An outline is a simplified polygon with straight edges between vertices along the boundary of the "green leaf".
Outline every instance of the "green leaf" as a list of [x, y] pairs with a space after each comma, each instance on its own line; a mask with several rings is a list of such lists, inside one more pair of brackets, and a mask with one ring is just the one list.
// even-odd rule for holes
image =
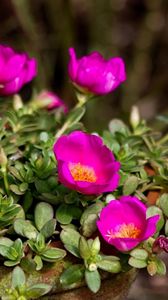
[[50, 262], [54, 261], [53, 262], [59, 259], [63, 259], [66, 255], [66, 251], [62, 249], [56, 248], [48, 248], [47, 250], [43, 251], [42, 256], [41, 254], [42, 259], [46, 261]]
[[14, 247], [18, 254], [21, 254], [23, 247], [23, 246], [22, 242], [20, 238], [19, 238], [15, 240], [12, 246]]
[[83, 116], [85, 112], [85, 108], [83, 107], [79, 107], [77, 108], [76, 108], [69, 113], [67, 119], [66, 123], [67, 123], [71, 126], [72, 126], [80, 121]]
[[70, 245], [70, 249], [74, 249], [72, 248], [78, 249], [79, 241], [79, 240], [81, 236], [77, 231], [71, 228], [65, 228], [61, 231], [60, 238], [61, 240], [64, 244], [68, 251], [69, 251], [73, 254], [75, 254], [69, 250], [68, 250]]
[[100, 248], [101, 246], [99, 237], [96, 237], [93, 241], [91, 247], [91, 254], [94, 256], [98, 254], [100, 250]]
[[145, 268], [147, 266], [147, 262], [145, 260], [137, 259], [133, 257], [130, 257], [128, 262], [130, 266], [131, 266], [138, 269]]
[[53, 207], [49, 204], [45, 202], [41, 202], [37, 204], [35, 208], [35, 213], [34, 211], [35, 218], [34, 216], [36, 226], [39, 231], [40, 231], [45, 224], [50, 220], [53, 219], [54, 214]]
[[158, 222], [157, 223], [157, 231], [159, 232], [162, 228], [164, 225], [164, 219], [163, 214], [161, 209], [155, 206], [152, 206], [148, 207], [146, 214], [147, 218], [152, 217], [150, 216], [160, 215], [160, 218]]
[[46, 239], [52, 236], [54, 233], [56, 225], [56, 220], [54, 219], [49, 220], [47, 223], [45, 223], [40, 232], [41, 232]]
[[24, 285], [26, 281], [26, 278], [24, 273], [22, 269], [18, 266], [17, 267], [16, 266], [12, 272], [12, 287], [14, 288]]
[[36, 264], [36, 270], [38, 271], [42, 269], [43, 268], [43, 264], [42, 259], [39, 255], [35, 255], [34, 260], [34, 261]]
[[14, 223], [14, 229], [16, 233], [20, 235], [28, 238], [29, 239], [36, 239], [38, 233], [36, 229], [32, 224], [30, 221], [21, 219], [16, 219]]
[[120, 262], [116, 260], [117, 261], [104, 260], [100, 260], [102, 261], [99, 261], [96, 263], [97, 267], [105, 271], [113, 273], [119, 273], [121, 270], [121, 266]]
[[20, 260], [14, 260], [16, 261], [7, 260], [9, 261], [5, 261], [4, 264], [5, 266], [10, 267], [16, 266], [16, 265], [20, 263]]
[[33, 197], [30, 191], [29, 190], [25, 193], [24, 198], [24, 200], [22, 206], [25, 212], [27, 212], [31, 206], [33, 202]]
[[98, 218], [98, 215], [104, 206], [104, 205], [101, 201], [97, 201], [97, 202], [91, 205], [85, 209], [81, 217], [80, 224], [81, 222], [82, 228], [82, 232], [85, 237], [90, 237], [97, 229], [96, 222]]
[[81, 257], [86, 260], [91, 256], [91, 251], [87, 242], [85, 238], [83, 237], [81, 237], [79, 241], [79, 249]]
[[19, 189], [21, 192], [25, 192], [28, 188], [28, 183], [24, 182], [19, 185]]
[[73, 216], [72, 212], [69, 208], [69, 205], [63, 204], [61, 204], [58, 208], [56, 212], [56, 220], [60, 223], [66, 225], [66, 224], [70, 224], [73, 218]]
[[120, 132], [124, 134], [127, 132], [127, 128], [123, 121], [119, 119], [114, 119], [110, 121], [109, 125], [109, 129], [112, 134], [115, 134], [116, 132]]
[[26, 297], [29, 299], [36, 299], [50, 292], [52, 288], [52, 286], [47, 284], [41, 283], [37, 284], [36, 284], [26, 289]]
[[65, 249], [69, 252], [75, 256], [80, 258], [80, 253], [78, 247], [76, 247], [67, 243], [68, 244], [64, 244]]
[[14, 185], [16, 184], [11, 184], [10, 186], [10, 190], [17, 195], [23, 195], [24, 193], [24, 191], [21, 191], [19, 187], [20, 186]]
[[65, 285], [70, 285], [83, 279], [84, 273], [84, 266], [82, 265], [72, 265], [63, 272], [60, 278], [60, 281], [62, 285], [67, 286]]
[[131, 256], [137, 259], [144, 260], [146, 260], [148, 257], [148, 252], [146, 250], [142, 249], [133, 249], [130, 253]]
[[50, 191], [49, 185], [48, 182], [49, 181], [37, 179], [35, 181], [35, 186], [37, 190], [40, 194], [45, 193], [49, 193]]
[[93, 271], [85, 270], [85, 280], [87, 285], [90, 290], [94, 293], [98, 292], [99, 288], [100, 290], [101, 282], [101, 278], [99, 272], [97, 270]]
[[166, 275], [166, 266], [164, 262], [158, 257], [157, 258], [156, 256], [155, 261], [157, 268], [157, 274], [162, 275]]
[[87, 218], [83, 223], [82, 228], [82, 232], [85, 237], [91, 237], [93, 233], [97, 230], [97, 227], [96, 222], [98, 218], [98, 215], [96, 214], [89, 214]]
[[166, 220], [165, 225], [165, 235], [168, 236], [168, 220]]
[[0, 255], [5, 256], [3, 257], [8, 257], [8, 255], [9, 247], [4, 245], [0, 245]]
[[82, 226], [90, 214], [96, 214], [98, 215], [104, 206], [104, 203], [100, 201], [97, 201], [97, 202], [87, 207], [84, 211], [81, 217], [80, 223], [81, 223]]
[[168, 217], [168, 193], [167, 195], [166, 193], [162, 195], [159, 200], [159, 205], [166, 217]]
[[38, 233], [36, 240], [34, 244], [37, 249], [38, 253], [39, 252], [43, 251], [46, 247], [45, 243], [45, 239], [42, 233]]
[[136, 189], [138, 186], [138, 178], [135, 176], [129, 176], [126, 180], [123, 187], [123, 194], [125, 195], [129, 195], [133, 193]]
[[3, 245], [9, 247], [13, 245], [13, 241], [10, 239], [5, 237], [1, 237], [0, 240], [0, 246]]
[[36, 264], [33, 259], [32, 259], [28, 257], [23, 257], [20, 263], [21, 268], [26, 272], [29, 273], [31, 273], [36, 270]]

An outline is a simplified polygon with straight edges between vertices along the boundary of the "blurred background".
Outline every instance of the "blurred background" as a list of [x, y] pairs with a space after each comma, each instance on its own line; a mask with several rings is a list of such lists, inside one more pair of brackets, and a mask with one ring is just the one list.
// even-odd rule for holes
[[[35, 81], [33, 85], [39, 90], [46, 88], [53, 90], [71, 107], [75, 102], [75, 94], [69, 81], [67, 72], [68, 54], [68, 49], [71, 45], [75, 48], [79, 57], [85, 55], [94, 50], [100, 51], [107, 58], [115, 56], [120, 56], [125, 60], [127, 71], [127, 81], [115, 91], [107, 96], [90, 102], [85, 122], [90, 130], [95, 130], [95, 123], [99, 130], [106, 127], [109, 120], [114, 117], [118, 117], [127, 118], [131, 107], [134, 104], [138, 105], [142, 116], [150, 121], [155, 119], [156, 115], [168, 111], [167, 99], [168, 85], [168, 0], [162, 0], [53, 0], [0, 0], [0, 42], [10, 45], [21, 51], [28, 51], [30, 55], [34, 56], [38, 59], [39, 67], [38, 77]], [[30, 90], [26, 89], [25, 97], [29, 97]]]
[[[79, 57], [87, 54], [94, 50], [100, 51], [107, 59], [116, 56], [120, 56], [125, 60], [127, 72], [127, 81], [115, 91], [107, 96], [89, 102], [85, 122], [89, 130], [101, 130], [107, 127], [108, 121], [114, 117], [127, 119], [132, 105], [137, 105], [143, 118], [157, 126], [156, 115], [168, 113], [168, 102], [167, 98], [168, 90], [168, 0], [51, 0], [0, 0], [0, 43], [8, 44], [18, 50], [27, 52], [38, 59], [39, 70], [38, 75], [34, 82], [23, 90], [23, 96], [26, 100], [31, 96], [32, 86], [38, 91], [45, 88], [56, 92], [71, 108], [75, 102], [75, 94], [68, 78], [67, 70], [68, 56], [68, 47], [74, 46]], [[167, 299], [168, 291], [168, 277], [151, 279], [142, 273], [138, 278], [132, 288], [128, 297], [129, 300], [140, 299]]]

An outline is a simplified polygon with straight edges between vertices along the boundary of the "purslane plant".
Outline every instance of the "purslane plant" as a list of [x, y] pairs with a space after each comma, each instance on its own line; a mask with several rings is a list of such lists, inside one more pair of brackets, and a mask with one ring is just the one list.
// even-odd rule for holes
[[[102, 135], [87, 133], [84, 125], [80, 122], [85, 112], [85, 102], [95, 95], [107, 94], [112, 91], [126, 78], [124, 63], [121, 58], [116, 58], [106, 61], [98, 52], [77, 60], [73, 49], [70, 50], [69, 74], [77, 92], [79, 102], [69, 113], [67, 107], [59, 97], [51, 92], [46, 91], [35, 93], [27, 104], [16, 93], [24, 84], [32, 79], [36, 73], [36, 61], [28, 59], [26, 54], [18, 54], [8, 47], [0, 46], [0, 61], [3, 67], [0, 76], [0, 95], [13, 95], [13, 103], [6, 98], [1, 98], [0, 135], [0, 251], [1, 267], [14, 267], [12, 274], [12, 287], [7, 284], [6, 289], [1, 287], [6, 284], [3, 278], [0, 282], [0, 293], [1, 299], [34, 299], [54, 289], [54, 280], [48, 285], [43, 285], [43, 279], [39, 275], [39, 283], [32, 286], [26, 283], [30, 276], [49, 269], [57, 268], [59, 288], [68, 288], [81, 285], [85, 282], [90, 290], [95, 293], [100, 289], [101, 279], [116, 273], [125, 272], [131, 268], [146, 268], [150, 275], [166, 273], [165, 265], [159, 255], [162, 251], [168, 252], [168, 195], [167, 191], [168, 175], [168, 138], [146, 126], [145, 121], [141, 121], [135, 107], [131, 115], [130, 125], [126, 125], [122, 120], [115, 119], [110, 122], [108, 130], [104, 131]], [[14, 88], [8, 90], [9, 82]], [[6, 58], [7, 69], [4, 64]], [[17, 81], [23, 84], [16, 85]]]

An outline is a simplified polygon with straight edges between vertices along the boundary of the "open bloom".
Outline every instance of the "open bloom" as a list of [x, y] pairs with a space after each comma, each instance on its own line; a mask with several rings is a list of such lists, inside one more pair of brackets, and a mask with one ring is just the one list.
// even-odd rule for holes
[[54, 146], [54, 151], [56, 158], [58, 162], [58, 174], [60, 182], [67, 187], [78, 191], [84, 194], [100, 194], [104, 192], [110, 192], [117, 188], [119, 180], [119, 176], [118, 171], [120, 167], [120, 163], [115, 160], [113, 154], [103, 143], [102, 139], [96, 135], [90, 134], [85, 133], [81, 131], [74, 131], [68, 135], [64, 135], [58, 139]]
[[106, 207], [102, 209], [99, 220], [97, 222], [97, 226], [101, 234], [106, 241], [108, 243], [112, 245], [117, 248], [120, 252], [128, 251], [136, 247], [138, 244], [152, 236], [156, 231], [156, 224], [159, 219], [159, 215], [152, 216], [146, 219], [146, 212], [147, 208], [138, 198], [130, 196], [124, 196], [117, 200], [112, 200]]
[[119, 57], [112, 58], [107, 61], [103, 58], [101, 54], [97, 52], [93, 52], [89, 55], [78, 59], [76, 57], [75, 49], [71, 48], [69, 49], [70, 59], [68, 69], [70, 78], [76, 87], [81, 91], [88, 93], [99, 95], [103, 95], [109, 93], [118, 87], [122, 82], [126, 80], [126, 75], [124, 61]]
[[62, 108], [65, 114], [68, 110], [68, 109], [63, 100], [59, 98], [56, 94], [50, 91], [44, 90], [36, 96], [35, 102], [38, 102], [39, 106], [42, 107], [47, 107], [48, 110], [56, 109], [57, 108]]
[[36, 76], [37, 70], [37, 64], [35, 59], [34, 58], [30, 59], [26, 53], [19, 53], [15, 52], [12, 48], [2, 45], [0, 45], [0, 94], [1, 96], [14, 94], [18, 92], [22, 87], [22, 86], [30, 81]]

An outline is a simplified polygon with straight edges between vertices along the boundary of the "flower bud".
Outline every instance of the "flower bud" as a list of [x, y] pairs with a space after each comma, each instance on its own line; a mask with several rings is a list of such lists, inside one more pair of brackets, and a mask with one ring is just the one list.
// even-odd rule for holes
[[149, 275], [154, 276], [157, 272], [157, 267], [156, 263], [152, 261], [152, 262], [149, 263], [147, 267], [147, 272], [148, 270]]
[[91, 272], [96, 270], [97, 268], [97, 267], [95, 263], [92, 263], [90, 264], [88, 269], [90, 270], [88, 271], [92, 271]]
[[139, 110], [137, 106], [133, 106], [131, 110], [130, 119], [130, 124], [131, 124], [133, 128], [135, 128], [139, 125], [140, 121], [140, 117]]
[[23, 107], [23, 103], [21, 98], [20, 95], [16, 94], [13, 99], [13, 106], [15, 111], [16, 109], [16, 111], [22, 108]]
[[3, 172], [3, 170], [6, 170], [7, 160], [6, 154], [5, 153], [2, 147], [0, 147], [0, 166]]
[[152, 248], [153, 253], [160, 253], [162, 250], [168, 253], [168, 237], [163, 236], [159, 236], [155, 241]]
[[63, 100], [59, 98], [56, 94], [50, 91], [44, 90], [41, 92], [34, 98], [33, 103], [37, 108], [47, 108], [49, 110], [57, 109], [58, 108], [62, 108], [64, 113], [66, 113], [68, 112], [68, 108], [67, 107], [63, 101]]

